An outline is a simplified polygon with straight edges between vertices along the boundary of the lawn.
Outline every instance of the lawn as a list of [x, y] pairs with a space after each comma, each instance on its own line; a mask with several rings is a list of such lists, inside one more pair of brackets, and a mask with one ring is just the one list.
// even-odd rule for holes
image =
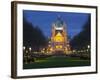
[[26, 69], [30, 69], [43, 68], [47, 68], [60, 67], [69, 67], [82, 66], [89, 66], [90, 64], [90, 60], [87, 60], [81, 59], [78, 57], [69, 57], [61, 56], [63, 57], [52, 56], [54, 57], [43, 58], [39, 59], [41, 58], [37, 58], [36, 57], [35, 62], [26, 64], [23, 64], [23, 68]]

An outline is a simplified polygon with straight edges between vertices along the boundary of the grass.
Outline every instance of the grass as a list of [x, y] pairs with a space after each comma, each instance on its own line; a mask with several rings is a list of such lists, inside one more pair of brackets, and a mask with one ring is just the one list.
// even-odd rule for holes
[[63, 57], [51, 57], [40, 59], [41, 58], [37, 58], [36, 57], [35, 62], [28, 64], [23, 64], [23, 68], [26, 69], [30, 69], [43, 68], [48, 68], [61, 67], [69, 67], [82, 66], [89, 66], [90, 64], [90, 60], [84, 60], [77, 57], [67, 57], [61, 56]]

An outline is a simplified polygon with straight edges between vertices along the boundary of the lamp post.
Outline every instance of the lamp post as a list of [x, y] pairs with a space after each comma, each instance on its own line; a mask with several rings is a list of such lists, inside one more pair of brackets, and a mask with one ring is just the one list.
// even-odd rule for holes
[[88, 50], [90, 47], [90, 45], [88, 45]]
[[23, 46], [23, 55], [24, 61], [27, 65], [27, 50], [25, 50], [26, 48], [27, 47]]
[[32, 49], [31, 48], [30, 46], [29, 49], [30, 53]]
[[87, 50], [89, 53], [90, 46], [89, 44], [87, 47], [88, 48]]
[[29, 55], [28, 53], [29, 57], [29, 61], [30, 63], [34, 62], [34, 58], [35, 57], [31, 56], [35, 54], [32, 54], [32, 49], [33, 48], [29, 47]]
[[24, 50], [27, 48], [24, 46], [23, 49]]

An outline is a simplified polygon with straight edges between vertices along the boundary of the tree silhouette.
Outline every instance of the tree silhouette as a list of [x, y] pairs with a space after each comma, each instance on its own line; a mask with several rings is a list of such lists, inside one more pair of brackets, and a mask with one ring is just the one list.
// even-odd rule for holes
[[90, 14], [86, 23], [83, 27], [82, 31], [71, 40], [70, 43], [73, 49], [78, 49], [79, 50], [87, 47], [87, 45], [90, 45], [91, 37], [91, 27], [90, 29], [91, 25], [91, 19]]
[[38, 26], [34, 26], [25, 19], [25, 16], [23, 19], [23, 46], [30, 47], [30, 46], [35, 50], [39, 50], [41, 46], [42, 47], [45, 46], [47, 44], [47, 40], [43, 33]]

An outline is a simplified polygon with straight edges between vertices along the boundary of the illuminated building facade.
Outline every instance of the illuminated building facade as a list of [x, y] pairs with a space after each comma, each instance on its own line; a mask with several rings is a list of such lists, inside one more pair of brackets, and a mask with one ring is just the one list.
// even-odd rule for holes
[[70, 47], [69, 43], [68, 36], [66, 29], [66, 25], [63, 20], [59, 17], [58, 17], [56, 21], [52, 24], [52, 28], [51, 41], [50, 39], [48, 47], [50, 51], [55, 53], [56, 52], [61, 52], [68, 53], [69, 50], [70, 52]]

